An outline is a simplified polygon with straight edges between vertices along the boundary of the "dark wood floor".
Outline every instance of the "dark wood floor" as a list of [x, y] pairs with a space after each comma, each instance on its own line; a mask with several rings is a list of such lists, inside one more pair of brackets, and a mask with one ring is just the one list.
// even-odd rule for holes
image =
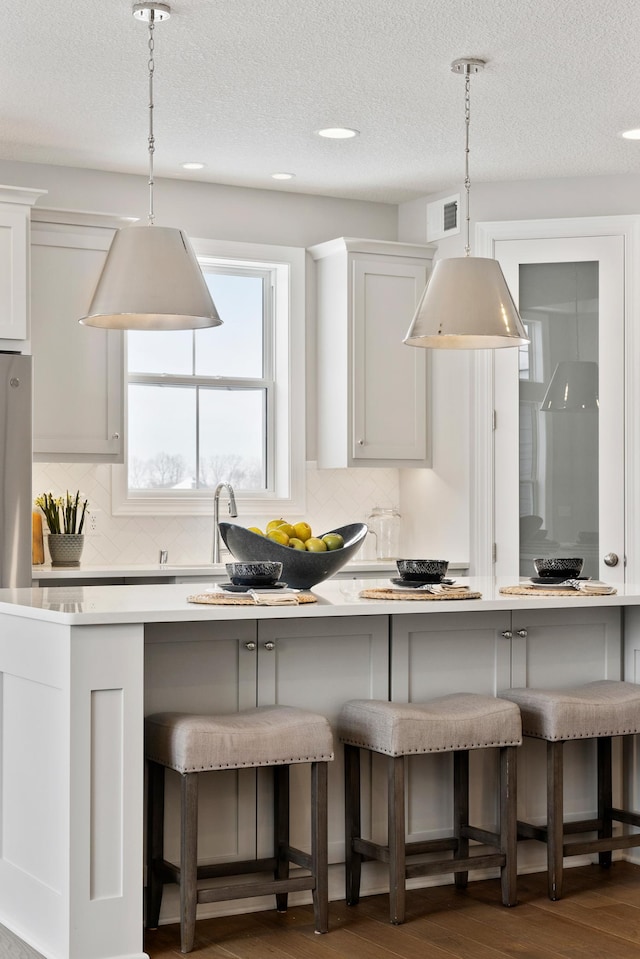
[[[314, 935], [311, 906], [291, 908], [286, 915], [269, 912], [199, 921], [193, 959], [387, 959], [577, 959], [640, 959], [640, 867], [620, 862], [607, 871], [593, 865], [565, 870], [565, 898], [551, 903], [546, 896], [546, 874], [519, 877], [519, 905], [508, 909], [499, 904], [499, 884], [495, 881], [469, 883], [468, 890], [459, 892], [451, 885], [409, 892], [406, 924], [396, 927], [389, 925], [386, 896], [364, 898], [358, 907], [349, 908], [342, 902], [330, 903], [330, 932], [323, 936]], [[176, 959], [180, 954], [178, 926], [170, 925], [146, 934], [146, 950], [153, 959]]]

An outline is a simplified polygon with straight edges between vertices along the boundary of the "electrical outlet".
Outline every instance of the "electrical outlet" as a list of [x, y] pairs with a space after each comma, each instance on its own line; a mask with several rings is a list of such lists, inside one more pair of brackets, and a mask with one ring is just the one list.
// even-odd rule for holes
[[88, 520], [86, 524], [86, 530], [87, 534], [92, 535], [96, 535], [99, 530], [99, 515], [101, 511], [97, 510], [91, 510], [88, 514]]

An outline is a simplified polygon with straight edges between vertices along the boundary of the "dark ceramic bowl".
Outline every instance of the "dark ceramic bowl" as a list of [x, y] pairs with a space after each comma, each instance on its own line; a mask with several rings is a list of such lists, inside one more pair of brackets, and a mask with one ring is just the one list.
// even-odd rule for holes
[[351, 524], [327, 532], [339, 533], [344, 538], [344, 546], [337, 550], [322, 552], [308, 552], [281, 545], [266, 537], [252, 532], [242, 526], [220, 521], [219, 528], [221, 536], [226, 546], [235, 558], [244, 562], [261, 561], [277, 561], [282, 563], [282, 580], [293, 588], [308, 589], [338, 572], [341, 567], [357, 553], [367, 534], [368, 528], [366, 524], [360, 523]]
[[554, 577], [577, 578], [581, 574], [584, 562], [583, 558], [563, 558], [538, 558], [533, 560], [536, 571], [539, 577]]
[[398, 559], [396, 563], [401, 578], [408, 581], [435, 582], [439, 582], [443, 579], [447, 572], [448, 566], [448, 561], [427, 559]]
[[282, 573], [282, 563], [271, 561], [261, 561], [257, 562], [241, 562], [227, 563], [226, 567], [231, 583], [238, 586], [265, 586], [272, 585], [278, 581]]

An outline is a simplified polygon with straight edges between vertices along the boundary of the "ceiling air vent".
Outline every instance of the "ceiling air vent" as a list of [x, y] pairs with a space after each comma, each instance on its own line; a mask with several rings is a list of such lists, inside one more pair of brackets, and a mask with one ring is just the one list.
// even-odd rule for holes
[[460, 195], [456, 194], [427, 204], [427, 242], [437, 240], [460, 232]]

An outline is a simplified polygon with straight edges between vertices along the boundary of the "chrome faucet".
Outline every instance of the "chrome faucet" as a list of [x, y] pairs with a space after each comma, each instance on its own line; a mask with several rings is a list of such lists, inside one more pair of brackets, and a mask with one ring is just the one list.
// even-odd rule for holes
[[228, 510], [230, 517], [237, 517], [237, 512], [234, 491], [231, 485], [225, 482], [221, 482], [216, 487], [214, 493], [213, 545], [212, 558], [213, 565], [220, 563], [220, 535], [218, 523], [219, 523], [219, 502], [221, 492], [226, 489], [228, 496]]

